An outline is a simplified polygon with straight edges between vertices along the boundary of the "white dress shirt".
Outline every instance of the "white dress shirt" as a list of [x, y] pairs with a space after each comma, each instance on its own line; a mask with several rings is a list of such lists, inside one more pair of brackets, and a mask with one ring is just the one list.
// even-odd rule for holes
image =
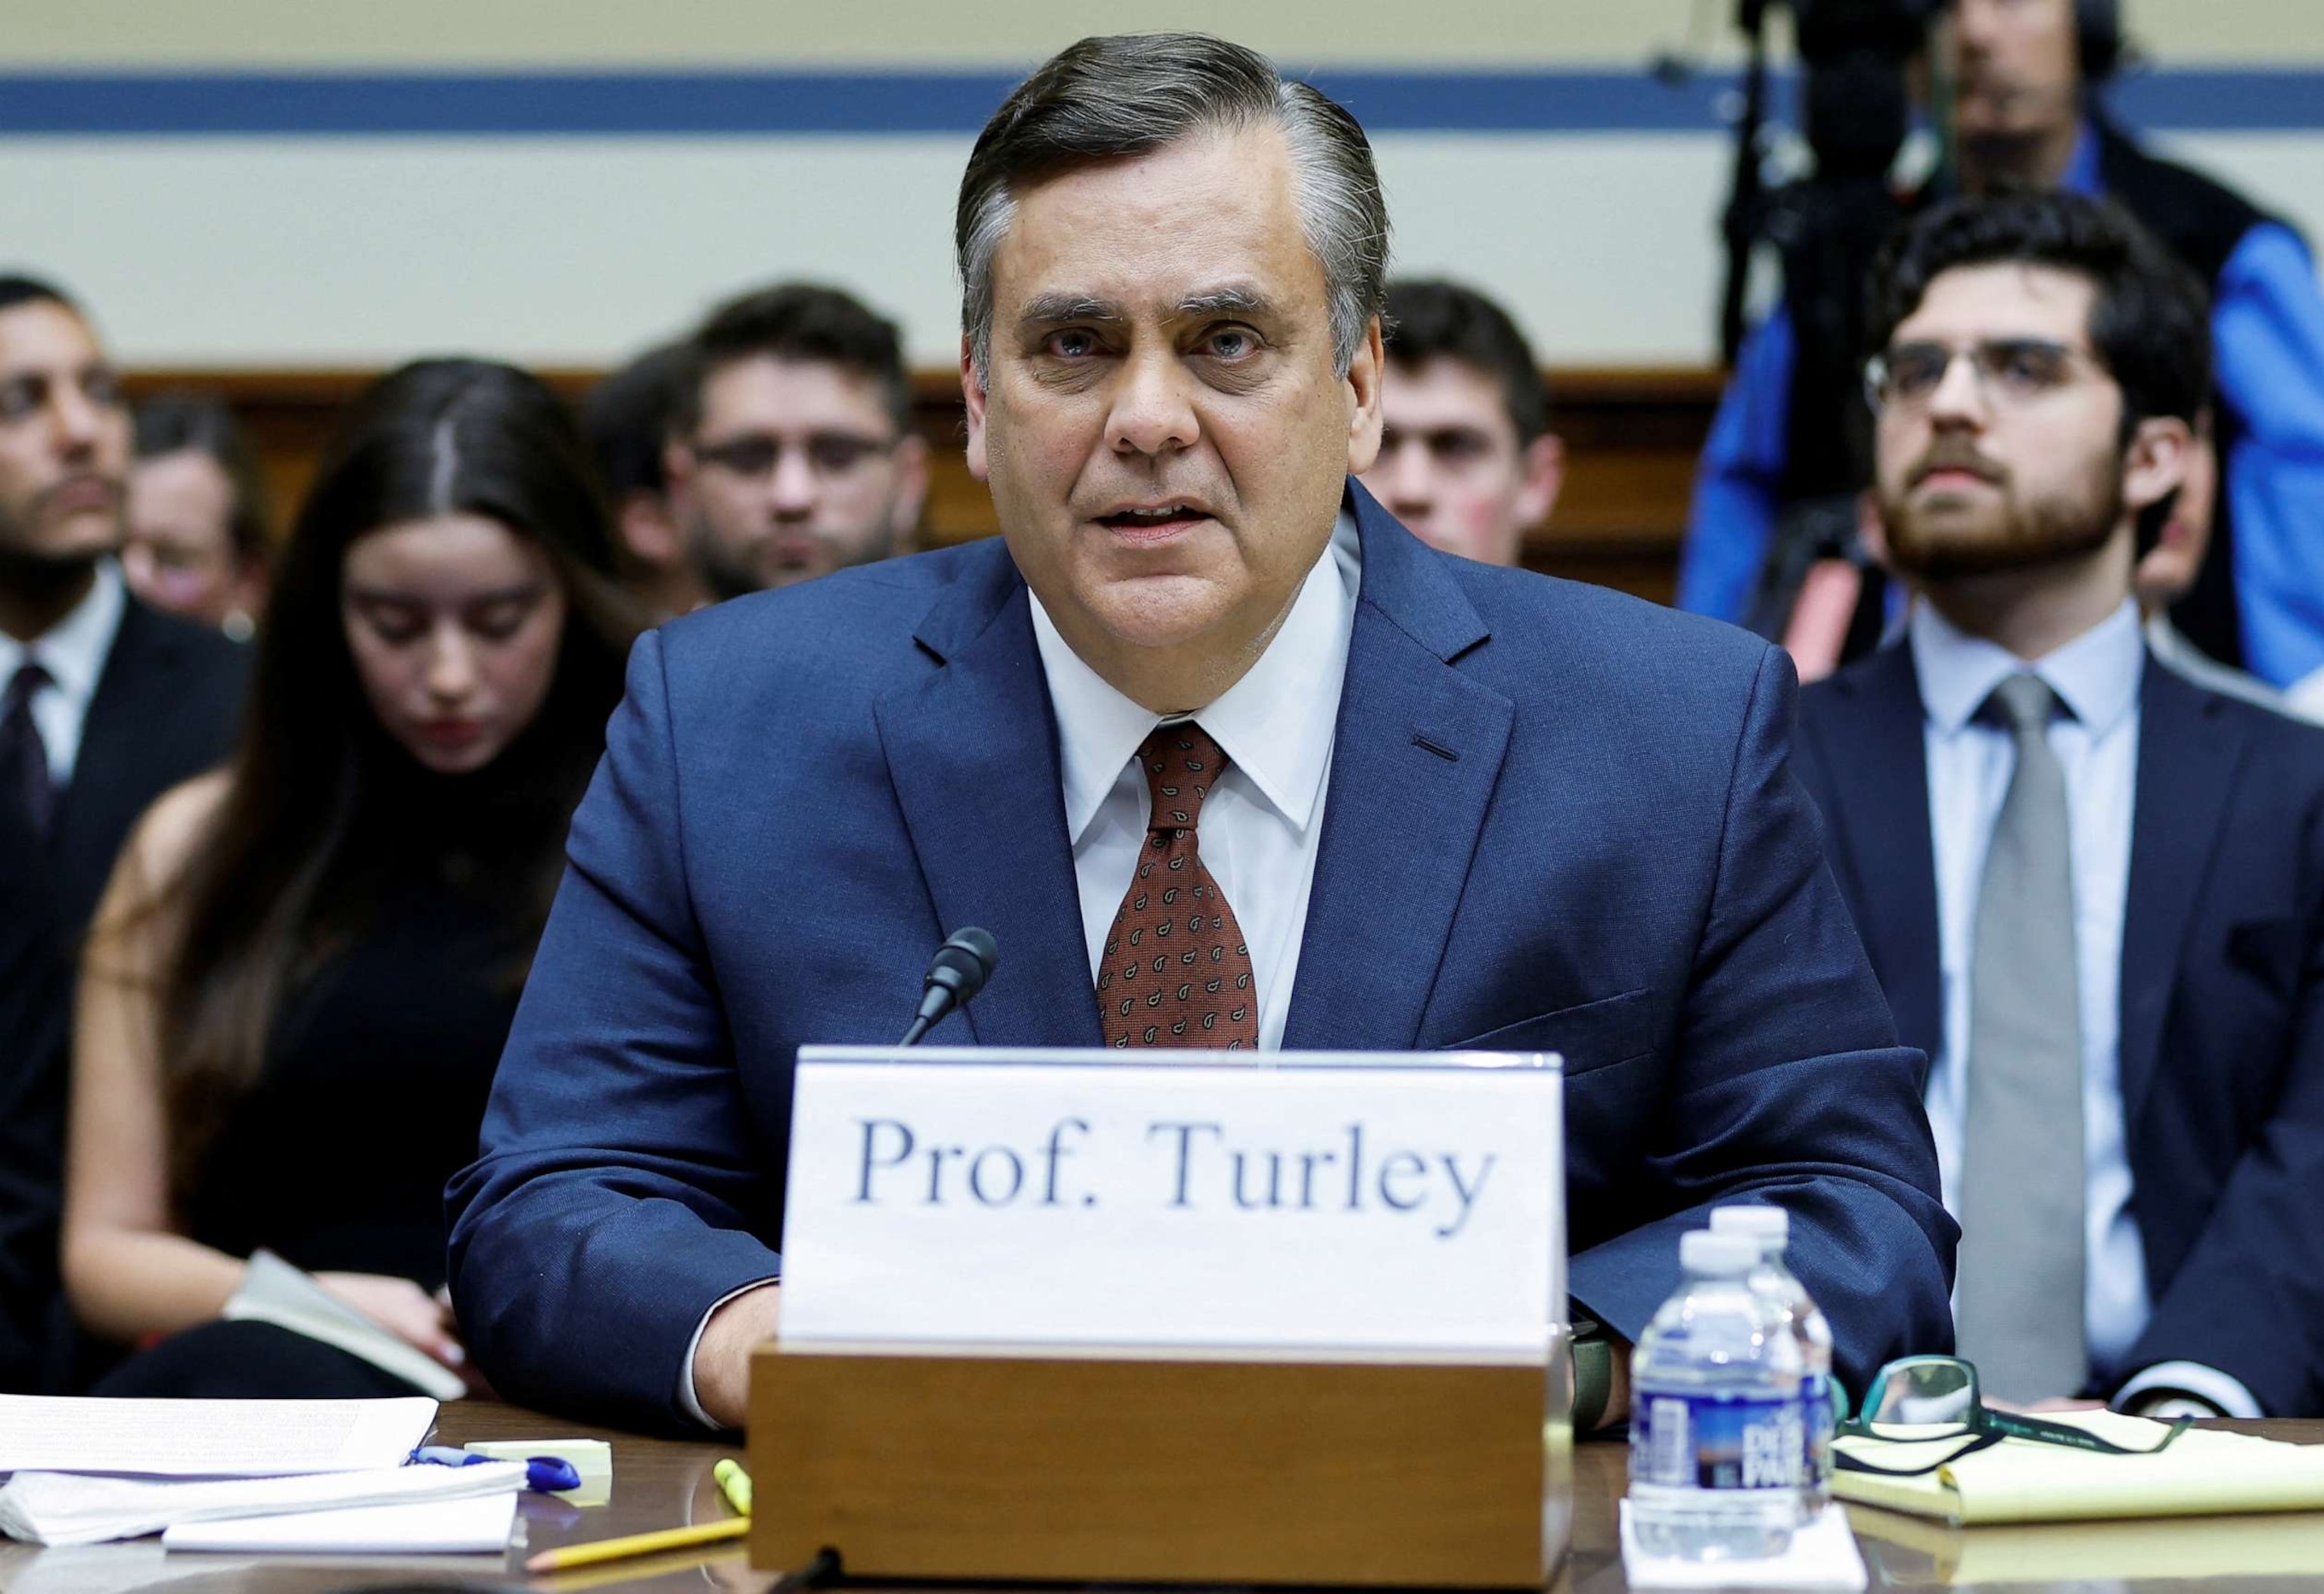
[[[1226, 692], [1192, 714], [1228, 757], [1226, 772], [1211, 788], [1199, 815], [1196, 846], [1244, 935], [1259, 996], [1259, 1046], [1279, 1048], [1301, 946], [1360, 570], [1360, 545], [1352, 521], [1343, 515], [1329, 547], [1306, 577], [1285, 621], [1258, 661]], [[1134, 753], [1165, 716], [1142, 707], [1106, 682], [1071, 650], [1036, 596], [1032, 624], [1059, 732], [1063, 793], [1093, 986], [1102, 946], [1133, 876], [1150, 813], [1150, 791]]]
[[124, 580], [115, 560], [99, 560], [91, 590], [61, 621], [28, 644], [0, 631], [0, 690], [4, 690], [23, 662], [38, 663], [48, 671], [52, 683], [34, 693], [30, 713], [42, 741], [51, 783], [60, 790], [69, 783], [81, 745], [86, 719], [126, 605]]
[[[1259, 659], [1226, 693], [1188, 714], [1222, 746], [1230, 766], [1206, 796], [1197, 825], [1198, 851], [1243, 931], [1259, 1000], [1259, 1046], [1277, 1050], [1286, 1025], [1310, 895], [1333, 743], [1360, 576], [1360, 543], [1352, 517], [1342, 512], [1326, 551], [1305, 577], [1288, 614]], [[1150, 810], [1150, 792], [1132, 755], [1164, 716], [1141, 707], [1108, 683], [1071, 650], [1036, 595], [1030, 601], [1036, 642], [1059, 732], [1062, 788], [1091, 971], [1087, 1000], [1095, 1011], [1095, 978], [1103, 942], [1131, 880]], [[680, 1370], [679, 1406], [704, 1426], [715, 1426], [695, 1393], [694, 1358], [712, 1313], [762, 1279], [721, 1298], [697, 1326]]]
[[[2068, 798], [2083, 1092], [2086, 1341], [2093, 1369], [2102, 1382], [2113, 1379], [2153, 1313], [2141, 1238], [2134, 1212], [2119, 1070], [2120, 985], [2140, 730], [2139, 689], [2146, 659], [2136, 607], [2127, 601], [2106, 621], [2030, 666], [2067, 707], [2048, 727], [2048, 741], [2062, 769]], [[1925, 1097], [1947, 1206], [1958, 1215], [1972, 1033], [1970, 977], [1978, 894], [1987, 846], [2015, 769], [2015, 745], [2008, 730], [1974, 716], [2001, 681], [2030, 667], [1997, 644], [1963, 633], [1928, 604], [1915, 605], [1907, 629], [1925, 713], [1924, 739], [1937, 892], [1943, 1037], [1931, 1067]], [[2211, 1368], [2171, 1362], [2139, 1371], [2116, 1398], [2121, 1404], [2156, 1386], [2189, 1389], [2238, 1416], [2262, 1414], [2241, 1382]]]

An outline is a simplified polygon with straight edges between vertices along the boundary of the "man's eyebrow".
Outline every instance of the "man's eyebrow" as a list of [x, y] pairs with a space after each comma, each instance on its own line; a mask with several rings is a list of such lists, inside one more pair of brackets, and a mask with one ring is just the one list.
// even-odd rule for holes
[[1176, 310], [1179, 315], [1188, 317], [1227, 314], [1233, 315], [1262, 315], [1273, 309], [1272, 302], [1257, 289], [1240, 286], [1228, 286], [1191, 295], [1179, 301]]
[[1120, 323], [1127, 318], [1120, 307], [1113, 302], [1079, 294], [1062, 292], [1039, 295], [1028, 301], [1019, 314], [1020, 324], [1045, 325], [1073, 322]]

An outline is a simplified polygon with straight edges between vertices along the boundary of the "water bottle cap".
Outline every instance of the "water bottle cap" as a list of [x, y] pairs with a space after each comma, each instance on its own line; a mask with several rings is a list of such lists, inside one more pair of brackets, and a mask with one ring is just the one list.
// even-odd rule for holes
[[1711, 1228], [1713, 1232], [1748, 1234], [1767, 1241], [1770, 1251], [1779, 1251], [1786, 1245], [1788, 1237], [1788, 1213], [1785, 1209], [1765, 1203], [1719, 1206], [1711, 1213]]
[[1695, 1230], [1682, 1236], [1680, 1257], [1683, 1267], [1692, 1272], [1741, 1275], [1749, 1271], [1761, 1260], [1762, 1251], [1757, 1237], [1745, 1234]]

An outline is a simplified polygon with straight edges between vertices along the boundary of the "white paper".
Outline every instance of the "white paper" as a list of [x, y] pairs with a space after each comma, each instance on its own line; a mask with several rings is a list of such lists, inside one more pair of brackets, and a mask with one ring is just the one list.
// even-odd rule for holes
[[808, 1047], [798, 1065], [785, 1228], [784, 1343], [1002, 1350], [1035, 1344], [1092, 1352], [1373, 1359], [1383, 1355], [1537, 1362], [1564, 1313], [1560, 1075], [1551, 1058], [1277, 1054], [1254, 1064], [1230, 1054], [1125, 1064], [1115, 1052], [916, 1052]]
[[1640, 1549], [1634, 1532], [1631, 1502], [1626, 1498], [1619, 1503], [1621, 1552], [1626, 1579], [1630, 1588], [1693, 1589], [1775, 1588], [1796, 1589], [1865, 1590], [1868, 1584], [1867, 1570], [1841, 1506], [1829, 1504], [1813, 1521], [1794, 1533], [1788, 1550], [1779, 1555], [1754, 1560], [1697, 1562], [1647, 1554]]
[[513, 1491], [455, 1500], [328, 1510], [177, 1525], [165, 1531], [161, 1543], [168, 1551], [374, 1554], [486, 1553], [505, 1550], [512, 1530], [519, 1494]]
[[438, 1403], [427, 1397], [325, 1401], [133, 1399], [0, 1396], [0, 1473], [24, 1471], [102, 1473], [137, 1477], [263, 1477], [400, 1466], [435, 1421]]
[[493, 1462], [457, 1468], [424, 1465], [284, 1478], [168, 1482], [37, 1472], [19, 1473], [0, 1489], [0, 1533], [30, 1542], [60, 1545], [89, 1543], [155, 1533], [185, 1523], [411, 1502], [434, 1503], [472, 1496], [512, 1493], [524, 1486], [525, 1467], [517, 1462]]

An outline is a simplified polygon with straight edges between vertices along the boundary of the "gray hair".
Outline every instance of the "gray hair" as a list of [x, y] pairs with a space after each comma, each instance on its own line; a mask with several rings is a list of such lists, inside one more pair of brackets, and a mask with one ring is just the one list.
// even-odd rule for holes
[[1336, 370], [1343, 375], [1382, 306], [1390, 235], [1386, 207], [1368, 139], [1352, 115], [1306, 83], [1284, 78], [1265, 58], [1247, 49], [1199, 32], [1088, 37], [1055, 56], [1019, 85], [982, 131], [964, 174], [955, 217], [956, 262], [963, 285], [963, 324], [980, 386], [988, 368], [993, 311], [991, 272], [994, 256], [1015, 217], [1012, 186], [1093, 161], [1148, 154], [1199, 130], [1275, 124], [1289, 144], [1304, 234], [1324, 274]]

